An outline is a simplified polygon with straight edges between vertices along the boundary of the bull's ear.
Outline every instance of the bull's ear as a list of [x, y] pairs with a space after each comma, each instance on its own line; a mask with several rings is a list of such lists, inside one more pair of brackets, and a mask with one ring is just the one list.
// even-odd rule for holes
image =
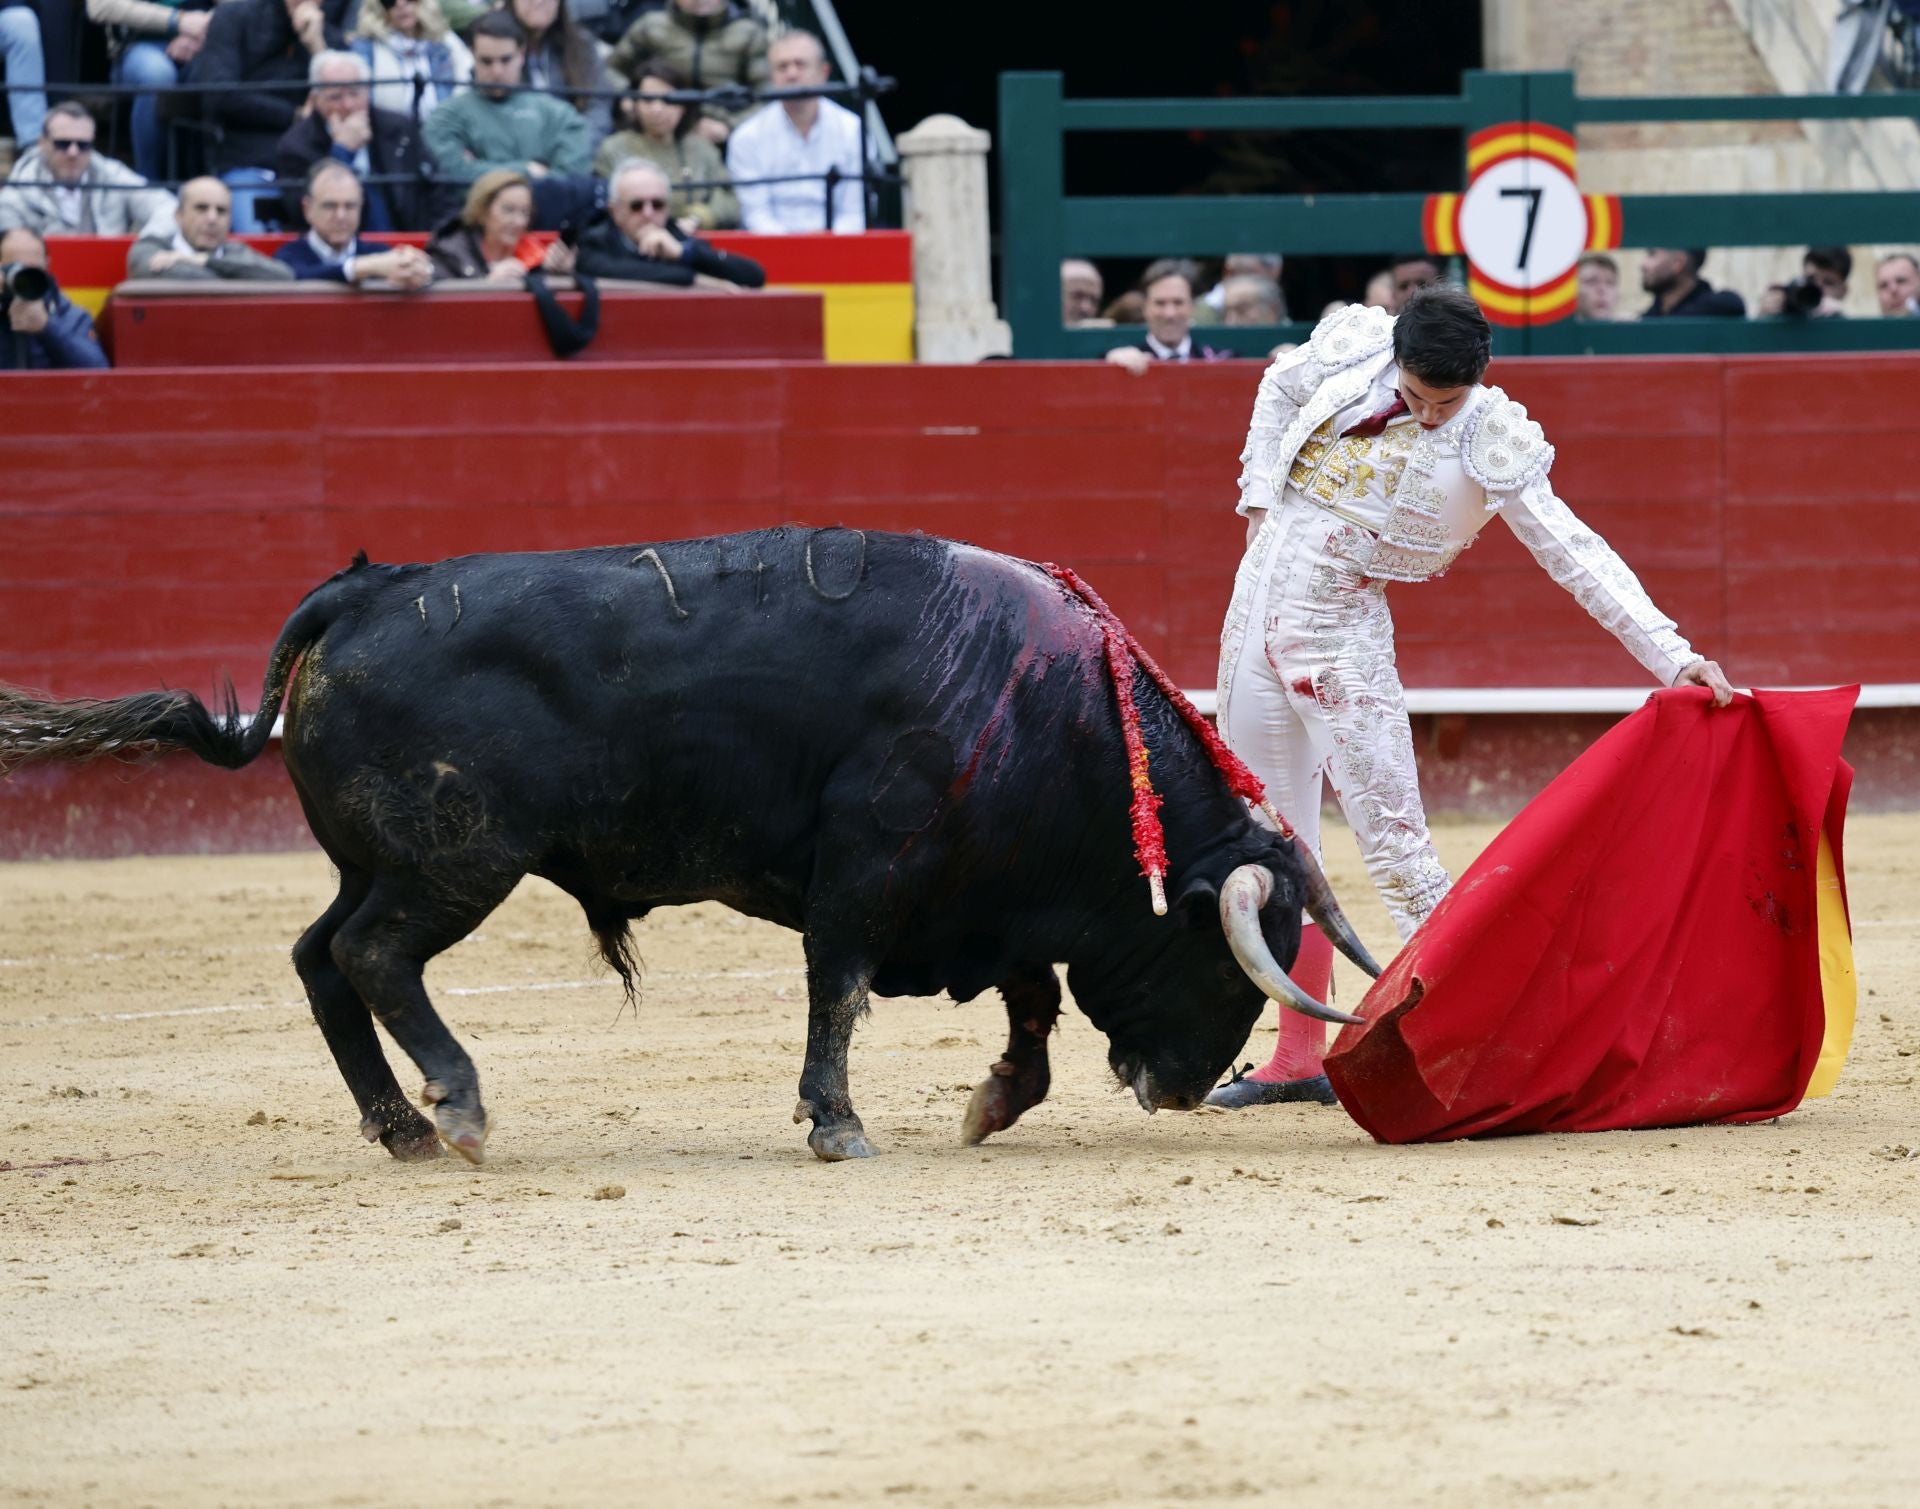
[[1212, 928], [1217, 930], [1220, 926], [1219, 899], [1218, 889], [1203, 877], [1196, 877], [1185, 886], [1174, 899], [1169, 911], [1181, 926], [1189, 928]]

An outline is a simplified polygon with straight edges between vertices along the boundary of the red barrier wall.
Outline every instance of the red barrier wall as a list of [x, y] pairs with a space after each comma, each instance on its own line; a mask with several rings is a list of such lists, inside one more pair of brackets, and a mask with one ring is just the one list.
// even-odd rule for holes
[[[1096, 365], [994, 363], [969, 368], [736, 365], [67, 373], [7, 379], [0, 499], [0, 678], [69, 694], [117, 694], [167, 683], [203, 690], [228, 671], [251, 706], [271, 641], [299, 596], [362, 548], [388, 561], [662, 538], [797, 522], [930, 531], [1077, 567], [1186, 686], [1211, 685], [1218, 628], [1244, 532], [1230, 505], [1258, 369], [1252, 362], [1158, 369], [1142, 379]], [[1654, 598], [1742, 683], [1920, 682], [1920, 437], [1889, 417], [1920, 413], [1920, 357], [1893, 353], [1851, 356], [1506, 362], [1493, 374], [1540, 419], [1560, 451], [1553, 477], [1563, 495], [1639, 569]], [[1531, 561], [1498, 521], [1444, 582], [1393, 589], [1403, 675], [1410, 686], [1633, 685], [1643, 674]]]
[[[134, 284], [116, 292], [104, 310], [98, 333], [116, 368], [222, 367], [243, 356], [252, 367], [287, 367], [499, 363], [539, 364], [554, 357], [532, 295], [523, 290], [450, 287], [419, 295], [349, 290], [342, 285], [308, 284], [270, 293], [137, 292]], [[823, 298], [817, 291], [761, 290], [750, 293], [674, 288], [625, 288], [601, 287], [595, 338], [569, 360], [587, 365], [722, 359], [823, 360]], [[579, 319], [585, 299], [579, 293], [559, 292], [555, 300], [569, 316]]]

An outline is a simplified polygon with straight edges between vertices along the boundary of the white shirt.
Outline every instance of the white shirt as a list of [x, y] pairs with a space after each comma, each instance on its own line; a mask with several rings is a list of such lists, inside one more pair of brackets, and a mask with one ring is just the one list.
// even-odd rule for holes
[[1160, 360], [1189, 361], [1192, 353], [1192, 342], [1190, 333], [1184, 337], [1179, 346], [1171, 347], [1164, 344], [1150, 333], [1146, 337], [1146, 343], [1153, 356]]
[[803, 137], [781, 102], [770, 103], [738, 126], [727, 141], [727, 159], [747, 231], [761, 233], [817, 232], [826, 229], [824, 181], [818, 177], [756, 186], [739, 180], [823, 174], [832, 167], [847, 175], [834, 187], [832, 229], [836, 232], [857, 232], [865, 230], [859, 117], [852, 111], [822, 97], [811, 131]]
[[72, 231], [81, 228], [84, 211], [84, 189], [82, 185], [58, 185], [50, 191], [62, 225]]
[[358, 237], [344, 248], [335, 249], [323, 240], [315, 230], [310, 229], [305, 238], [310, 247], [325, 265], [341, 267], [344, 276], [349, 283], [353, 282], [354, 265], [356, 260], [353, 249]]

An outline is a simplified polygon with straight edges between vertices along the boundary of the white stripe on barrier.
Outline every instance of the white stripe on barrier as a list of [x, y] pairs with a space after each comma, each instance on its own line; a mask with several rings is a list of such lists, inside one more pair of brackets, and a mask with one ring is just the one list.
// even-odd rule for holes
[[[1410, 714], [1545, 714], [1624, 713], [1638, 709], [1655, 690], [1648, 687], [1586, 688], [1525, 687], [1521, 688], [1407, 688], [1405, 697]], [[1862, 685], [1858, 708], [1920, 707], [1920, 683]], [[1212, 717], [1217, 711], [1217, 694], [1212, 688], [1185, 693], [1202, 713]], [[1819, 688], [1787, 687], [1776, 690], [1814, 690]]]

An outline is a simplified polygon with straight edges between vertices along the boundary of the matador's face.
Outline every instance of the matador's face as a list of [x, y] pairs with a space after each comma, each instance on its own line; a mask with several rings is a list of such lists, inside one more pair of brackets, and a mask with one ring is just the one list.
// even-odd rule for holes
[[1426, 429], [1436, 428], [1457, 414], [1472, 391], [1472, 386], [1442, 387], [1429, 383], [1402, 366], [1399, 372], [1398, 390], [1412, 415]]

